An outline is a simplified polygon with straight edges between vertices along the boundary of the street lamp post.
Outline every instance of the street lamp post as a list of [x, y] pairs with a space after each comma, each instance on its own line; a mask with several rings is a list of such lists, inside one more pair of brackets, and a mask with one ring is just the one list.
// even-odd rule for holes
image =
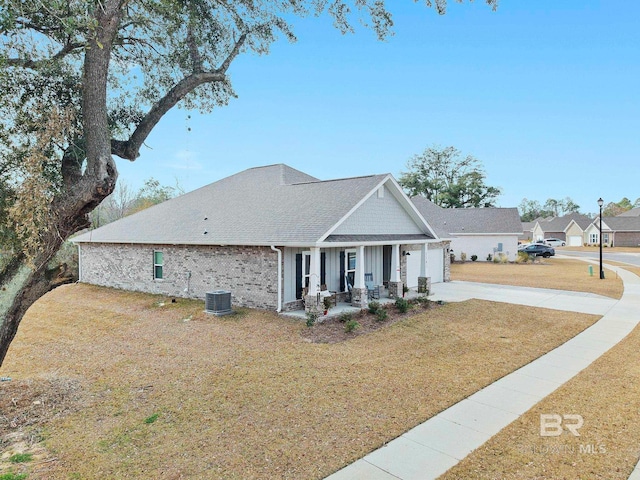
[[597, 202], [599, 207], [600, 212], [599, 219], [599, 261], [600, 275], [600, 279], [605, 279], [603, 268], [603, 255], [602, 236], [603, 238], [602, 229], [602, 209], [604, 202], [602, 198], [599, 198]]

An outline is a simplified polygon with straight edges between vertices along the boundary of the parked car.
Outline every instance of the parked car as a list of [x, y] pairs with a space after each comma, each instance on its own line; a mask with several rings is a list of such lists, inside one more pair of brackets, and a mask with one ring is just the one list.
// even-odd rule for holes
[[544, 242], [549, 245], [555, 247], [561, 246], [565, 246], [566, 242], [563, 240], [556, 238], [546, 238], [548, 239], [544, 239]]
[[528, 246], [521, 250], [521, 251], [526, 253], [530, 255], [541, 256], [548, 258], [555, 255], [555, 251], [553, 247], [543, 244], [535, 243]]
[[530, 245], [530, 243], [523, 243], [518, 245], [517, 250], [520, 251], [524, 250], [526, 247]]

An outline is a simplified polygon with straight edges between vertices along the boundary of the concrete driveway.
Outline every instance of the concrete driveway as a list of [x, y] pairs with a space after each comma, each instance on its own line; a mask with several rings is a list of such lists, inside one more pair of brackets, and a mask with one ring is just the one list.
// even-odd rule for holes
[[583, 313], [604, 315], [619, 301], [608, 297], [589, 293], [550, 289], [512, 286], [460, 281], [451, 282], [432, 284], [432, 292], [429, 298], [433, 300], [441, 300], [447, 302], [454, 302], [467, 300], [473, 298], [498, 302], [508, 303]]

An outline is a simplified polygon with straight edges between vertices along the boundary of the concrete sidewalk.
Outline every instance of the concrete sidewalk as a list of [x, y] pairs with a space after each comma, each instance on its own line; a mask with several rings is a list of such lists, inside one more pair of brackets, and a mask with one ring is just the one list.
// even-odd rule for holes
[[434, 479], [445, 472], [586, 367], [625, 337], [638, 324], [640, 307], [640, 277], [617, 267], [608, 267], [618, 273], [625, 285], [623, 297], [618, 301], [594, 295], [543, 289], [528, 289], [462, 282], [452, 282], [443, 287], [435, 285], [434, 298], [452, 301], [469, 298], [477, 298], [535, 306], [590, 313], [605, 313], [599, 321], [564, 344], [447, 409], [380, 448], [330, 476], [327, 480], [421, 480]]

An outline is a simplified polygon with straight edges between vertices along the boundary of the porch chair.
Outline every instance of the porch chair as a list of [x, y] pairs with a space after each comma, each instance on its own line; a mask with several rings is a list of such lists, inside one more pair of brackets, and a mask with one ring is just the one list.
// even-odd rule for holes
[[365, 284], [367, 291], [368, 299], [380, 299], [380, 285], [374, 285], [373, 274], [371, 273], [365, 273]]

